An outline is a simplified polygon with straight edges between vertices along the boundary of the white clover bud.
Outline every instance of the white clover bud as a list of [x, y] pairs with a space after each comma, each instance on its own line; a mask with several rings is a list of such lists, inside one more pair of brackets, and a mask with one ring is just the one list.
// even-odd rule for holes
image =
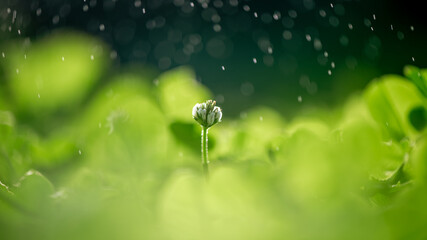
[[209, 100], [204, 103], [198, 103], [193, 107], [192, 111], [192, 115], [195, 120], [201, 125], [206, 128], [208, 128], [214, 125], [219, 122], [221, 122], [222, 117], [222, 113], [221, 109], [217, 106], [215, 106], [217, 102], [210, 100]]

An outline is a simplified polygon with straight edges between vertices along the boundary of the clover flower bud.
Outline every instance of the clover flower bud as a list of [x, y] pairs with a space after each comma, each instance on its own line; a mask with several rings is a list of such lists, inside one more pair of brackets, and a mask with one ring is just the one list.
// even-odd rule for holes
[[209, 100], [204, 103], [198, 103], [193, 107], [192, 111], [192, 115], [195, 120], [202, 126], [206, 128], [208, 128], [212, 126], [221, 121], [222, 117], [222, 113], [221, 109], [217, 106], [215, 106], [217, 102], [210, 100]]

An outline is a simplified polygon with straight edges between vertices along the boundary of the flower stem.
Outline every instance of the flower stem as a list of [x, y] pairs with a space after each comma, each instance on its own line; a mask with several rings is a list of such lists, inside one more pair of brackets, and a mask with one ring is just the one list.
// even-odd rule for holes
[[202, 126], [202, 131], [201, 138], [202, 136], [201, 142], [202, 146], [201, 144], [202, 150], [201, 149], [202, 154], [202, 162], [203, 172], [206, 179], [207, 179], [209, 174], [208, 163], [208, 128]]

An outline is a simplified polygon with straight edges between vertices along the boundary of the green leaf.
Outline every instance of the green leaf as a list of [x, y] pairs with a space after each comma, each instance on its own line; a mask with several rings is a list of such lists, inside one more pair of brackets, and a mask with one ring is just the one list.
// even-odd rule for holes
[[[170, 129], [175, 139], [180, 143], [186, 146], [191, 150], [195, 152], [200, 153], [201, 149], [201, 128], [198, 124], [176, 121], [175, 121], [170, 124]], [[215, 138], [213, 135], [209, 135], [208, 146], [210, 151], [214, 149], [216, 144]]]
[[51, 35], [28, 46], [27, 50], [23, 45], [12, 44], [8, 47], [7, 56], [7, 61], [2, 62], [5, 68], [9, 82], [11, 94], [19, 110], [41, 117], [41, 112], [46, 113], [57, 111], [65, 112], [83, 100], [99, 78], [108, 60], [106, 56], [108, 49], [104, 44], [97, 40], [84, 34], [72, 32], [62, 32], [64, 33]]
[[187, 121], [185, 122], [193, 121], [191, 113], [192, 109], [196, 103], [204, 102], [210, 98], [211, 94], [208, 89], [196, 81], [194, 73], [189, 68], [181, 67], [169, 71], [159, 76], [157, 80], [158, 84], [157, 93], [158, 91], [158, 100], [165, 115], [172, 120]]
[[54, 188], [51, 182], [39, 172], [35, 170], [30, 170], [10, 189], [15, 195], [17, 202], [23, 206], [27, 211], [34, 212], [40, 212], [46, 209], [45, 207], [49, 206], [51, 200], [51, 196], [54, 192]]
[[414, 66], [408, 65], [409, 66], [405, 66], [404, 71], [405, 76], [409, 78], [415, 85], [424, 96], [425, 97], [427, 97], [427, 74], [423, 74], [421, 70]]
[[399, 140], [405, 136], [414, 136], [417, 132], [410, 122], [408, 117], [411, 110], [415, 107], [423, 104], [423, 99], [416, 87], [405, 79], [399, 76], [393, 75], [387, 75], [371, 83], [365, 91], [364, 96], [372, 116], [385, 131], [389, 135], [394, 138]]

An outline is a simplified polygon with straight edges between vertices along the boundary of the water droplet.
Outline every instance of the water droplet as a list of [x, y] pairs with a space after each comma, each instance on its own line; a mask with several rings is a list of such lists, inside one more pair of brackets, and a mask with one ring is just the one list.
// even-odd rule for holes
[[281, 13], [279, 11], [275, 11], [273, 14], [273, 19], [277, 21], [278, 20], [281, 18]]
[[222, 29], [221, 25], [217, 24], [214, 24], [213, 29], [215, 32], [220, 32]]
[[331, 66], [334, 70], [335, 66], [335, 63], [333, 62], [331, 62]]
[[397, 33], [397, 37], [399, 40], [403, 40], [404, 38], [405, 37], [403, 32], [399, 31]]
[[57, 15], [52, 18], [52, 23], [54, 24], [58, 24], [60, 19], [61, 18]]
[[5, 57], [5, 53], [3, 51], [1, 54], [4, 59]]
[[373, 14], [373, 20], [376, 20], [376, 16], [377, 15]]
[[110, 58], [112, 59], [116, 59], [117, 57], [117, 52], [113, 50], [110, 52]]
[[415, 62], [415, 58], [413, 57], [411, 58], [413, 62]]
[[99, 129], [100, 128], [102, 127], [102, 123], [100, 121], [98, 124]]
[[411, 31], [414, 31], [414, 26], [411, 25], [410, 28]]
[[348, 27], [351, 31], [353, 29], [353, 25], [350, 23], [349, 22]]
[[298, 102], [302, 102], [302, 96], [298, 96]]
[[141, 0], [137, 0], [134, 2], [134, 6], [138, 8], [139, 7], [141, 7], [141, 3], [142, 5]]
[[194, 7], [194, 3], [192, 2], [190, 2], [190, 6], [193, 7]]
[[83, 154], [82, 153], [80, 149], [78, 151], [79, 155]]
[[289, 17], [294, 18], [298, 17], [297, 16], [297, 12], [294, 10], [289, 10], [288, 13]]
[[259, 118], [260, 121], [263, 121], [263, 117], [261, 115]]
[[254, 64], [258, 63], [257, 62], [257, 59], [255, 58], [252, 59]]
[[225, 66], [221, 66], [221, 68], [224, 72], [225, 70]]
[[36, 16], [40, 16], [42, 12], [42, 9], [40, 8], [39, 7], [36, 11]]
[[333, 3], [330, 3], [330, 7], [333, 8], [334, 8], [334, 7]]
[[370, 27], [371, 31], [374, 31], [374, 29], [371, 25], [371, 29]]
[[249, 12], [250, 11], [250, 7], [248, 5], [244, 5], [243, 8], [244, 11]]
[[83, 11], [86, 12], [89, 10], [89, 7], [86, 3], [83, 7]]
[[62, 61], [65, 61], [65, 57], [62, 56], [61, 60], [62, 58]]
[[319, 10], [319, 15], [322, 17], [326, 17], [326, 12], [323, 10]]
[[27, 59], [27, 55], [25, 53], [24, 55], [24, 59], [26, 60]]
[[328, 57], [329, 56], [327, 51], [324, 52], [324, 57]]
[[282, 35], [284, 36], [282, 37], [286, 40], [291, 40], [292, 38], [292, 33], [290, 31], [286, 30], [285, 30]]
[[102, 31], [106, 30], [105, 29], [105, 25], [104, 24], [100, 24], [99, 26], [99, 30]]
[[309, 34], [305, 34], [307, 35], [305, 36], [307, 41], [311, 42], [310, 41], [312, 40], [310, 35]]
[[392, 30], [394, 30], [394, 28], [392, 24], [390, 26], [391, 31]]
[[19, 69], [16, 69], [16, 73], [19, 74]]
[[40, 98], [40, 93], [37, 94], [38, 98]]
[[142, 13], [145, 14], [146, 13], [146, 9], [144, 8], [142, 8]]
[[254, 17], [257, 18], [258, 18], [258, 16], [257, 12], [254, 12]]
[[332, 71], [330, 70], [328, 70], [328, 75], [332, 75]]
[[94, 55], [91, 55], [90, 58], [93, 62], [94, 59]]

